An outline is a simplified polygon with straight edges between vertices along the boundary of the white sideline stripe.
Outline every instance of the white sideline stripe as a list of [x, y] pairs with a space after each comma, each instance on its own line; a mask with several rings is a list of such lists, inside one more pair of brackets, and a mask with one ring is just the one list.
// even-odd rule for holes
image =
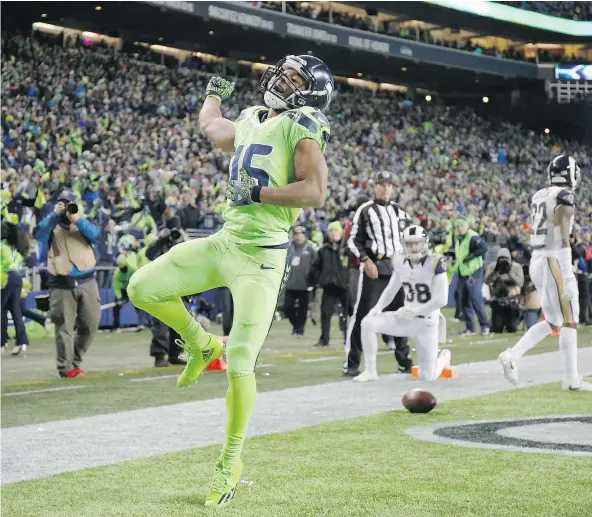
[[486, 339], [475, 341], [469, 341], [469, 346], [486, 344], [504, 342], [510, 341], [510, 337], [506, 338], [490, 339]]
[[79, 386], [70, 386], [51, 388], [32, 390], [23, 391], [15, 392], [2, 393], [2, 397], [16, 396], [40, 393], [53, 392], [70, 390], [81, 389], [90, 387], [90, 385], [81, 385]]
[[[221, 398], [124, 411], [2, 429], [2, 484], [8, 484], [26, 480], [39, 479], [58, 474], [125, 462], [195, 448], [221, 444], [224, 439], [226, 402], [221, 390]], [[259, 393], [257, 404], [249, 429], [249, 437], [292, 431], [323, 424], [402, 409], [401, 396], [411, 388], [423, 388], [435, 393], [441, 402], [480, 396], [516, 389], [503, 377], [499, 361], [494, 360], [459, 366], [459, 377], [455, 380], [439, 379], [430, 383], [395, 374], [380, 376], [377, 381], [361, 384], [349, 380], [311, 386], [285, 389]], [[560, 352], [525, 356], [520, 363], [521, 387], [561, 381], [562, 373]], [[592, 347], [579, 350], [580, 371], [592, 371]], [[558, 400], [565, 395], [556, 384]], [[167, 433], [167, 440], [162, 439], [163, 428]], [[72, 456], [71, 451], [85, 451]]]
[[178, 376], [180, 374], [170, 374], [168, 375], [156, 376], [130, 379], [130, 382], [144, 382], [163, 379], [173, 378]]
[[[178, 377], [179, 374], [171, 374], [167, 375], [157, 376], [145, 377], [132, 379], [131, 378], [129, 382], [147, 382], [155, 380], [167, 379], [171, 378]], [[271, 367], [274, 365], [270, 364], [257, 364], [256, 369], [260, 368]]]
[[[300, 359], [299, 362], [304, 363], [313, 363], [318, 362], [329, 361], [343, 358], [339, 356], [323, 356], [325, 357], [312, 358], [304, 359]], [[391, 355], [394, 353], [391, 351], [382, 351], [377, 353], [377, 355]]]

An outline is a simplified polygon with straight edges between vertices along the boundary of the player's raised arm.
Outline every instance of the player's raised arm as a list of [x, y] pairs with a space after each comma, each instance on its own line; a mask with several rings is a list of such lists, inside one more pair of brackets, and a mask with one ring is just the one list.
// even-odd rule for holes
[[229, 152], [234, 152], [235, 127], [235, 123], [223, 117], [220, 109], [222, 100], [226, 99], [231, 95], [234, 88], [234, 84], [220, 77], [213, 77], [209, 82], [206, 91], [206, 97], [199, 115], [199, 122], [202, 133], [217, 147]]

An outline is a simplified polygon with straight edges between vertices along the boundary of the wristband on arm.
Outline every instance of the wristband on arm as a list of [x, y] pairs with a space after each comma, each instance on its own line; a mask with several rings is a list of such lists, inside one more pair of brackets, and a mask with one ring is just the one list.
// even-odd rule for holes
[[255, 203], [256, 203], [260, 204], [261, 202], [260, 195], [262, 187], [263, 186], [256, 185], [251, 188], [251, 200]]

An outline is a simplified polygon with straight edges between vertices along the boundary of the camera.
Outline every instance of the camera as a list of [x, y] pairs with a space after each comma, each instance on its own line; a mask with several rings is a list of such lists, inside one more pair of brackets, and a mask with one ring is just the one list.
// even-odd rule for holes
[[445, 231], [439, 230], [437, 231], [433, 231], [430, 236], [430, 243], [435, 246], [436, 245], [444, 245], [446, 242], [447, 236], [447, 232]]
[[174, 228], [173, 228], [170, 233], [170, 240], [173, 242], [177, 242], [181, 237], [181, 233], [178, 229]]
[[66, 207], [66, 209], [67, 213], [71, 214], [75, 214], [78, 213], [79, 209], [79, 206], [74, 202], [69, 202]]
[[497, 263], [496, 268], [497, 271], [502, 274], [506, 274], [510, 272], [511, 268], [510, 262], [507, 258], [503, 257], [498, 259]]

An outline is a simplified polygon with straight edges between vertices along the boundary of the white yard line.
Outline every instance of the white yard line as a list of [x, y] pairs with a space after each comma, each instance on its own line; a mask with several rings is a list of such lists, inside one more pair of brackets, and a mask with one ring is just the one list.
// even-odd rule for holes
[[81, 385], [77, 386], [68, 386], [51, 388], [32, 390], [21, 391], [15, 392], [2, 393], [2, 397], [25, 395], [42, 393], [51, 392], [56, 392], [70, 390], [81, 389], [91, 387], [88, 385]]
[[[13, 483], [25, 480], [39, 479], [57, 474], [112, 464], [199, 447], [219, 444], [224, 440], [225, 418], [225, 398], [183, 403], [10, 428], [2, 429], [2, 483]], [[348, 380], [320, 385], [277, 390], [258, 394], [257, 406], [249, 430], [249, 437], [296, 430], [321, 424], [381, 413], [401, 408], [401, 396], [411, 388], [421, 387], [435, 393], [440, 401], [456, 400], [515, 389], [503, 377], [498, 360], [458, 366], [459, 377], [455, 380], [443, 379], [430, 383], [395, 374], [381, 376], [376, 382], [360, 384]], [[562, 376], [561, 358], [558, 352], [523, 357], [520, 364], [521, 381], [527, 386], [560, 381]], [[580, 371], [592, 371], [592, 348], [579, 349]], [[562, 393], [558, 384], [558, 397], [569, 396]], [[162, 430], [166, 429], [167, 440], [162, 439]], [[71, 451], [85, 451], [80, 454], [71, 454]]]
[[[299, 362], [304, 363], [311, 363], [329, 361], [335, 360], [339, 360], [343, 361], [343, 354], [338, 356], [326, 356], [311, 358], [304, 359], [300, 359]], [[377, 355], [391, 355], [395, 352], [391, 351], [382, 351], [377, 353]]]
[[177, 377], [178, 377], [179, 374], [171, 374], [167, 375], [157, 376], [146, 377], [140, 378], [130, 379], [130, 382], [145, 382], [157, 380], [166, 379]]

